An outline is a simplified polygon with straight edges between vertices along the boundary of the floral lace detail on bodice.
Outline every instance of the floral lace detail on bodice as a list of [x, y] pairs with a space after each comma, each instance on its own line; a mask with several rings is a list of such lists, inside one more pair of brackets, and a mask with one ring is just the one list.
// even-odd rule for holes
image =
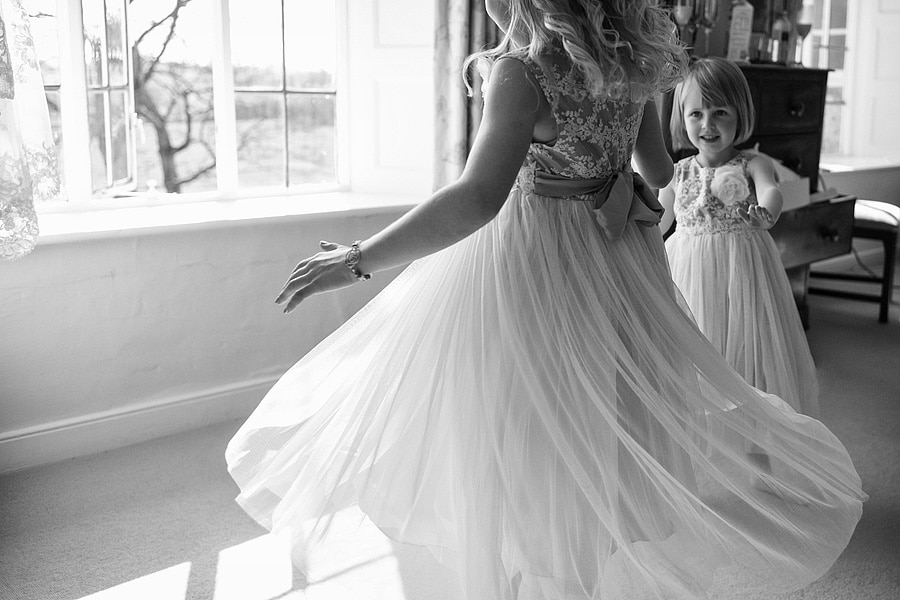
[[517, 55], [511, 56], [523, 62], [535, 76], [551, 106], [556, 120], [558, 133], [556, 141], [549, 143], [532, 143], [515, 186], [527, 194], [533, 190], [533, 174], [536, 169], [556, 175], [577, 179], [606, 178], [620, 171], [629, 170], [631, 158], [643, 114], [644, 103], [627, 100], [617, 101], [590, 96], [586, 91], [581, 74], [563, 54], [549, 54], [536, 61]]
[[746, 209], [757, 202], [755, 190], [747, 165], [755, 157], [753, 153], [741, 152], [720, 167], [710, 168], [701, 166], [694, 155], [675, 164], [674, 184], [675, 196], [674, 211], [679, 231], [690, 234], [737, 233], [747, 234], [754, 229], [738, 215], [738, 209]]

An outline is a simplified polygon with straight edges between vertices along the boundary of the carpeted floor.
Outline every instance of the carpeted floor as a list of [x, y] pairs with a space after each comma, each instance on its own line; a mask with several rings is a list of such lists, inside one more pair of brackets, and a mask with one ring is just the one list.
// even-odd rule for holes
[[[225, 470], [222, 450], [239, 423], [232, 422], [111, 452], [0, 477], [0, 600], [284, 600], [288, 599], [357, 600], [452, 600], [458, 598], [452, 575], [421, 549], [395, 546], [371, 526], [356, 527], [359, 515], [342, 514], [333, 543], [310, 558], [310, 579], [307, 584], [293, 574], [283, 540], [267, 535], [232, 502], [236, 491]], [[808, 589], [783, 597], [792, 600], [900, 600], [900, 311], [895, 304], [890, 324], [878, 325], [875, 305], [813, 296], [809, 338], [821, 376], [823, 421], [844, 441], [856, 463], [870, 497], [853, 541], [831, 571]], [[761, 597], [724, 585], [712, 595], [717, 600], [765, 600]]]

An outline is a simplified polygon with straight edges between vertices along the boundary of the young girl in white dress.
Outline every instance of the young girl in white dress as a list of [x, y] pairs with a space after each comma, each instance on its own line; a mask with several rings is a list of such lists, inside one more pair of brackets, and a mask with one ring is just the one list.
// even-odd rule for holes
[[[298, 561], [326, 528], [329, 513], [355, 504], [392, 540], [428, 547], [439, 560], [458, 570], [467, 600], [703, 598], [718, 577], [772, 592], [799, 588], [822, 575], [845, 547], [860, 516], [864, 492], [846, 450], [823, 425], [748, 385], [704, 337], [681, 304], [669, 274], [659, 223], [660, 206], [650, 189], [664, 187], [673, 174], [652, 97], [682, 76], [684, 57], [666, 11], [654, 0], [488, 0], [488, 12], [507, 34], [499, 46], [478, 56], [490, 66], [483, 120], [463, 175], [381, 232], [348, 246], [323, 241], [320, 252], [300, 262], [276, 299], [290, 310], [309, 295], [351, 285], [386, 268], [414, 261], [384, 291], [283, 375], [231, 441], [225, 455], [244, 509], [267, 528], [290, 533]], [[747, 441], [763, 447], [777, 467], [766, 474], [743, 451]], [[760, 492], [749, 481], [765, 474], [778, 493]], [[630, 171], [632, 156], [644, 178]]]
[[660, 226], [668, 227], [673, 216], [677, 223], [676, 231], [665, 241], [672, 277], [691, 309], [700, 328], [727, 360], [751, 385], [778, 396], [804, 415], [818, 416], [818, 382], [813, 361], [788, 280], [775, 243], [767, 230], [779, 219], [783, 200], [775, 179], [773, 162], [751, 150], [739, 151], [734, 146], [751, 137], [755, 113], [746, 79], [734, 63], [718, 57], [694, 61], [685, 80], [675, 88], [671, 124], [673, 146], [677, 149], [696, 148], [698, 153], [677, 163], [673, 180], [659, 194], [660, 203], [668, 210]]

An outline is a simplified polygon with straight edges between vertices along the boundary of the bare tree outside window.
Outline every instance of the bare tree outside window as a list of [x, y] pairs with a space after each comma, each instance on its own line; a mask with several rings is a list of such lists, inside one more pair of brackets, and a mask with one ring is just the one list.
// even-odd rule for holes
[[[74, 0], [65, 5], [56, 0], [22, 0], [34, 25], [37, 47], [54, 134], [78, 197], [114, 197], [154, 190], [171, 193], [221, 192], [234, 194], [234, 188], [320, 189], [338, 185], [337, 128], [337, 57], [338, 29], [336, 3], [332, 0], [311, 3], [281, 0]], [[217, 125], [215, 107], [233, 106]], [[221, 164], [231, 165], [237, 175], [216, 173]]]
[[208, 2], [193, 0], [177, 0], [166, 2], [155, 0], [130, 0], [129, 19], [132, 36], [132, 60], [134, 76], [134, 98], [135, 110], [141, 122], [138, 131], [138, 157], [137, 172], [139, 189], [146, 188], [148, 181], [156, 181], [165, 192], [207, 191], [216, 189], [215, 171], [216, 165], [211, 56], [211, 44], [202, 42], [211, 35], [198, 29], [210, 23]]

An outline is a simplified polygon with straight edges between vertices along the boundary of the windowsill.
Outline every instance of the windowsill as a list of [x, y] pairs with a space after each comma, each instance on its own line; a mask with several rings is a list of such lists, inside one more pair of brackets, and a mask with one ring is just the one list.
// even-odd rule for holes
[[835, 173], [842, 172], [863, 171], [896, 168], [900, 168], [900, 156], [854, 156], [832, 155], [822, 155], [820, 158], [820, 168], [825, 171]]
[[79, 211], [39, 212], [40, 235], [38, 241], [39, 245], [115, 237], [121, 237], [236, 225], [260, 220], [281, 221], [303, 219], [318, 219], [338, 215], [365, 215], [410, 208], [422, 200], [422, 196], [387, 195], [356, 192], [329, 192], [324, 193], [229, 200], [161, 204], [153, 206], [135, 206]]

